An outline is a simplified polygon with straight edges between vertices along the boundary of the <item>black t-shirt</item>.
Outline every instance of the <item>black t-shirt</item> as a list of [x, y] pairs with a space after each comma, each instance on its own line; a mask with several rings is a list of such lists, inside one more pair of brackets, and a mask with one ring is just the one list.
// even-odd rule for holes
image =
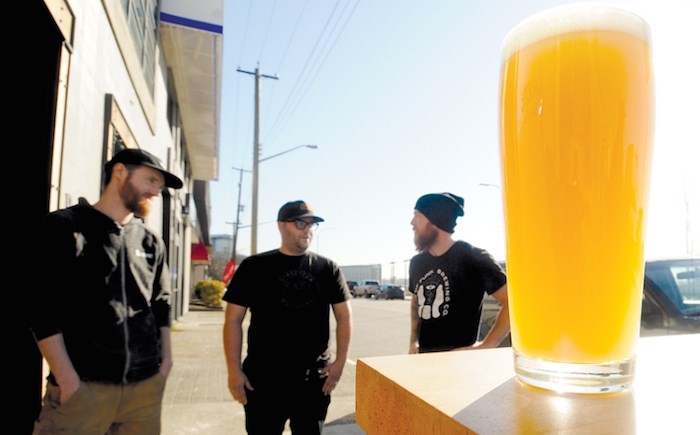
[[488, 252], [462, 241], [457, 241], [447, 252], [436, 258], [426, 251], [411, 258], [409, 290], [418, 296], [418, 339], [420, 352], [428, 352], [448, 350], [473, 344], [477, 339], [484, 293], [492, 294], [506, 283], [505, 272]]
[[272, 364], [276, 367], [267, 371], [267, 375], [283, 378], [305, 372], [309, 369], [325, 365], [329, 358], [330, 306], [350, 299], [351, 295], [339, 267], [331, 260], [311, 252], [298, 256], [289, 256], [275, 250], [246, 258], [236, 271], [223, 298], [227, 302], [247, 307], [250, 311], [250, 322], [248, 328], [247, 355], [242, 366], [250, 378]]

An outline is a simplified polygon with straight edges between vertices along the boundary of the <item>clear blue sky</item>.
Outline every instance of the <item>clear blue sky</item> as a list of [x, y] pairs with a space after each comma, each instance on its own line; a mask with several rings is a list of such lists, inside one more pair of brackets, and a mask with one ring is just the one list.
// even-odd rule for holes
[[[515, 24], [537, 11], [573, 1], [364, 0], [225, 0], [220, 180], [211, 183], [211, 234], [231, 234], [236, 214], [239, 174], [233, 167], [252, 170], [254, 126], [254, 76], [237, 72], [237, 68], [254, 71], [259, 62], [262, 74], [278, 75], [279, 80], [262, 79], [261, 120], [262, 159], [302, 144], [318, 144], [318, 150], [302, 148], [260, 163], [258, 252], [279, 247], [279, 235], [275, 222], [278, 208], [287, 200], [306, 199], [326, 221], [320, 225], [311, 248], [343, 265], [395, 263], [397, 276], [403, 276], [405, 261], [415, 253], [410, 223], [416, 198], [427, 192], [450, 191], [466, 198], [466, 215], [458, 220], [455, 236], [489, 250], [498, 259], [505, 259], [500, 183], [497, 119], [501, 40]], [[656, 137], [647, 242], [647, 258], [700, 252], [700, 65], [697, 44], [700, 39], [700, 3], [695, 0], [611, 1], [640, 13], [651, 24], [657, 96]], [[243, 176], [238, 251], [249, 255], [253, 176], [246, 172]]]

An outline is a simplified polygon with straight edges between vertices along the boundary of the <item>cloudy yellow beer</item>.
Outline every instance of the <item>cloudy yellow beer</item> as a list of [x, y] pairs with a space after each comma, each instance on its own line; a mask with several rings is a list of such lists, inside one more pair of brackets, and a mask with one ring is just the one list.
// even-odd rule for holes
[[654, 113], [654, 93], [649, 28], [645, 21], [631, 12], [590, 4], [554, 8], [524, 20], [504, 40], [501, 76], [500, 127], [502, 173], [507, 249], [507, 265], [512, 342], [516, 374], [524, 382], [544, 388], [575, 392], [601, 392], [625, 390], [633, 379], [636, 347], [639, 331], [644, 265], [644, 237], [652, 153]]

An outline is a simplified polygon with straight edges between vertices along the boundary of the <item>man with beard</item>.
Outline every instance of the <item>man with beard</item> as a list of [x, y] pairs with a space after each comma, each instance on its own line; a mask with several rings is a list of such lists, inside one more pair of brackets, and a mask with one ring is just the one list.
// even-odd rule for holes
[[34, 429], [35, 434], [69, 433], [74, 434], [121, 433], [151, 435], [160, 433], [161, 406], [166, 379], [172, 367], [170, 331], [170, 281], [164, 241], [141, 220], [148, 214], [150, 203], [166, 187], [178, 189], [184, 185], [179, 178], [163, 169], [154, 156], [142, 150], [127, 149], [117, 153], [105, 166], [105, 187], [98, 201], [92, 206], [83, 199], [76, 205], [50, 213], [44, 220], [39, 230], [43, 243], [39, 252], [44, 269], [34, 289], [36, 293], [29, 308], [28, 323], [50, 370], [42, 409]]
[[[416, 353], [497, 347], [510, 331], [509, 322], [506, 276], [502, 268], [486, 250], [475, 247], [464, 241], [452, 239], [457, 217], [464, 215], [464, 199], [449, 192], [424, 194], [417, 201], [411, 223], [414, 233], [414, 243], [419, 253], [411, 259], [409, 267], [409, 290], [412, 294], [409, 353]], [[484, 292], [491, 295], [503, 305], [494, 324], [482, 342], [477, 342]]]
[[[288, 420], [293, 434], [321, 435], [332, 393], [342, 374], [347, 360], [351, 336], [351, 309], [348, 301], [352, 297], [339, 266], [331, 260], [309, 251], [314, 229], [323, 219], [315, 215], [308, 203], [298, 200], [285, 203], [278, 212], [278, 229], [281, 235], [281, 246], [276, 249], [251, 256], [243, 260], [233, 276], [223, 299], [227, 302], [223, 335], [228, 374], [228, 388], [233, 398], [244, 406], [246, 420], [245, 425], [248, 434], [281, 435]], [[335, 320], [335, 358], [332, 359], [329, 343], [331, 326], [329, 317], [332, 310]], [[243, 320], [250, 309], [246, 357], [243, 361]]]

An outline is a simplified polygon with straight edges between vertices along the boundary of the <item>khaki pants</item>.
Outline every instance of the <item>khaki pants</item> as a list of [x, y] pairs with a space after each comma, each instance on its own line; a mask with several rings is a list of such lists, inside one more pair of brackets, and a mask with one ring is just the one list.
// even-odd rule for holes
[[59, 403], [59, 387], [48, 384], [39, 418], [35, 424], [33, 435], [59, 434], [74, 435], [102, 435], [107, 434], [152, 435], [159, 434], [161, 429], [161, 416], [162, 402], [166, 378], [159, 373], [150, 378], [130, 385], [120, 385], [92, 382], [82, 382], [74, 395], [64, 404]]

